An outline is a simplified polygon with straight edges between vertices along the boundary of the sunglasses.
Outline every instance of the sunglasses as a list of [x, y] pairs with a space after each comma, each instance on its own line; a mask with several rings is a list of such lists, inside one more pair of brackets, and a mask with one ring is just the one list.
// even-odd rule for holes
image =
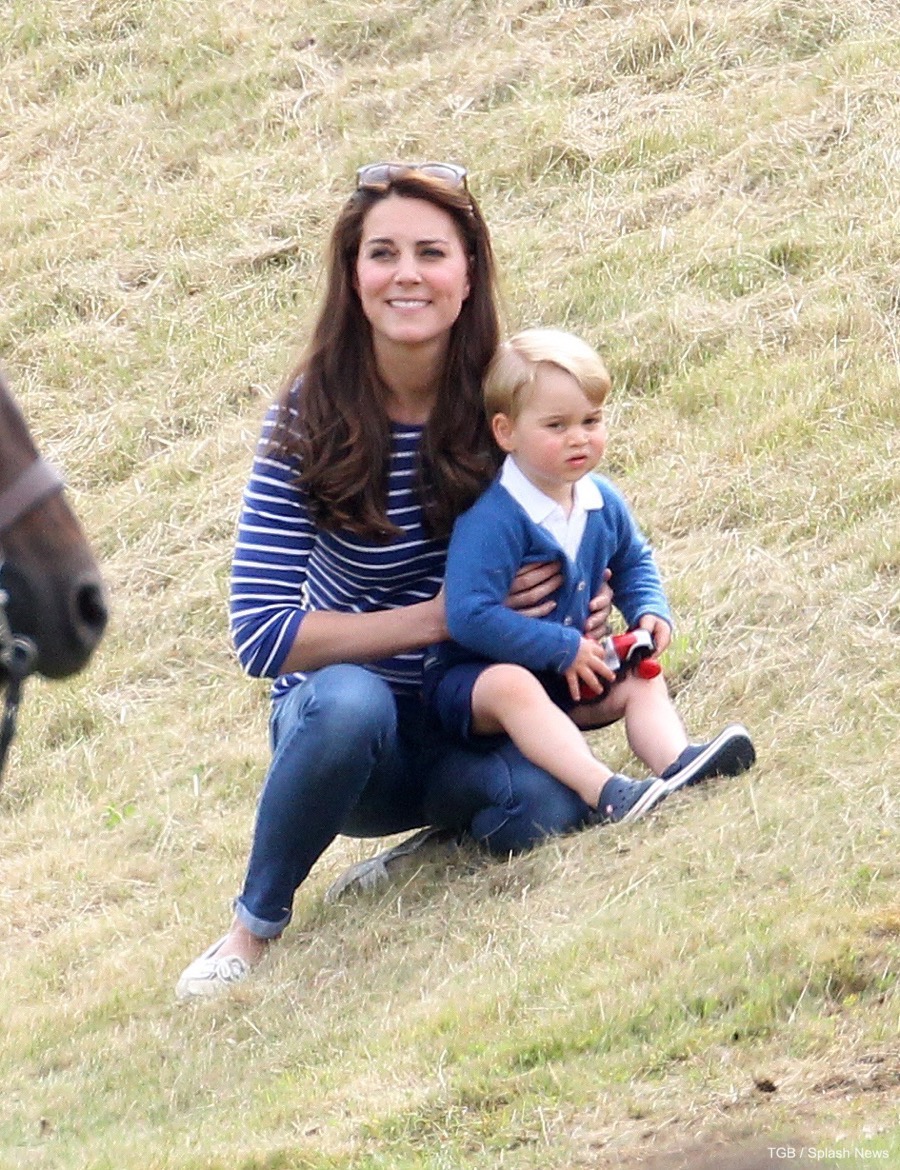
[[466, 168], [452, 163], [430, 162], [419, 164], [379, 162], [368, 164], [358, 169], [356, 175], [357, 189], [389, 183], [394, 179], [410, 171], [420, 173], [439, 180], [452, 187], [460, 187], [467, 191]]

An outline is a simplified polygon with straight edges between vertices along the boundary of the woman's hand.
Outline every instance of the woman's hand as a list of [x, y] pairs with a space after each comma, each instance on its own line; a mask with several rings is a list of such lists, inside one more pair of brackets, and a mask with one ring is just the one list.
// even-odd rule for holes
[[[556, 602], [546, 599], [563, 584], [563, 575], [558, 561], [530, 564], [521, 568], [514, 579], [505, 603], [510, 608], [526, 616], [541, 617], [550, 613], [555, 608]], [[589, 604], [590, 612], [583, 633], [587, 637], [598, 641], [610, 632], [609, 621], [612, 609], [613, 593], [608, 583], [611, 576], [610, 569], [605, 569], [601, 587]]]
[[610, 633], [610, 620], [613, 597], [613, 591], [608, 583], [611, 576], [610, 569], [605, 569], [603, 577], [603, 582], [598, 592], [589, 603], [590, 612], [583, 632], [586, 637], [599, 640]]
[[562, 585], [563, 577], [559, 561], [530, 564], [521, 568], [513, 580], [505, 605], [525, 616], [534, 617], [542, 617], [552, 612], [556, 605], [554, 601], [546, 599]]

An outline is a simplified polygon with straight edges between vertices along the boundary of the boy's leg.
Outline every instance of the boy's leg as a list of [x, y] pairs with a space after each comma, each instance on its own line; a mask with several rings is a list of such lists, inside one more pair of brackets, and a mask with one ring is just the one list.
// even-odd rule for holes
[[653, 679], [643, 679], [630, 674], [614, 685], [606, 697], [594, 703], [581, 705], [572, 712], [573, 721], [586, 730], [605, 726], [624, 717], [628, 741], [635, 755], [667, 783], [667, 794], [712, 777], [737, 775], [751, 767], [757, 757], [747, 729], [738, 723], [730, 724], [709, 743], [689, 744], [682, 722], [672, 702], [662, 674]]
[[472, 691], [472, 731], [478, 735], [507, 734], [526, 758], [564, 783], [593, 808], [597, 807], [601, 790], [613, 771], [595, 758], [582, 735], [567, 714], [555, 705], [538, 679], [526, 668], [510, 664], [496, 664], [486, 668], [479, 674]]
[[602, 727], [624, 718], [626, 735], [632, 751], [657, 777], [675, 761], [689, 745], [683, 724], [671, 700], [663, 675], [650, 679], [643, 679], [630, 673], [612, 687], [607, 696], [593, 703], [584, 704], [572, 711], [572, 719], [584, 730]]

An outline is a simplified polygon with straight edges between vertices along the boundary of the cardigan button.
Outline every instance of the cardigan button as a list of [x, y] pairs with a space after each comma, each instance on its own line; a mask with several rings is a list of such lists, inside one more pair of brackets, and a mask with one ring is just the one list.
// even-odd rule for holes
[[577, 591], [581, 592], [585, 590], [586, 586], [586, 581], [582, 580], [577, 583]]
[[571, 616], [566, 616], [563, 621], [563, 625], [568, 626], [572, 625], [573, 620]]

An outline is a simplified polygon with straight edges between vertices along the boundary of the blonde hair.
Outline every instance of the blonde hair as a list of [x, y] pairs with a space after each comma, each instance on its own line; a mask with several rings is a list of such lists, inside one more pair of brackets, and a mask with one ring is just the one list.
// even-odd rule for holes
[[521, 331], [499, 346], [487, 370], [484, 385], [485, 408], [489, 419], [500, 412], [515, 420], [521, 410], [528, 390], [534, 385], [541, 364], [553, 364], [573, 377], [591, 404], [596, 407], [602, 406], [611, 388], [611, 379], [602, 359], [588, 343], [574, 335], [557, 329], [533, 328]]

